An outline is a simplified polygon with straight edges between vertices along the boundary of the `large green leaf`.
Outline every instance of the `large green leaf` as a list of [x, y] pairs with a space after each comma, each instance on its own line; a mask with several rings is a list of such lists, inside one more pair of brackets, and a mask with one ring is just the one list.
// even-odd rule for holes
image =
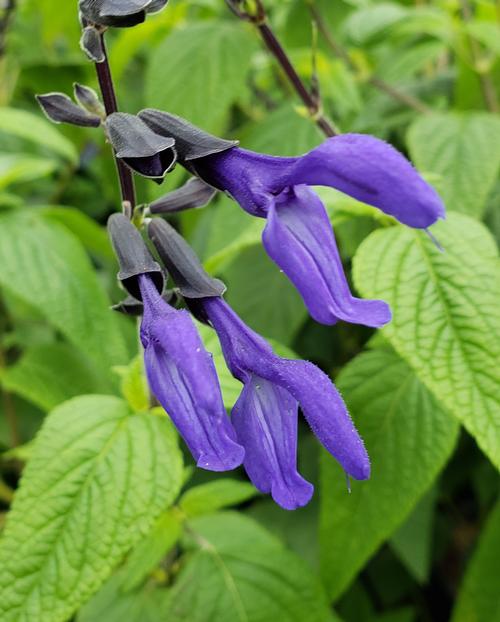
[[393, 321], [382, 331], [401, 356], [407, 360], [421, 379], [435, 394], [443, 405], [462, 422], [494, 464], [500, 467], [500, 396], [498, 390], [500, 379], [500, 317], [498, 310], [500, 291], [500, 273], [495, 243], [485, 228], [474, 220], [458, 214], [450, 214], [447, 221], [436, 226], [434, 231], [446, 250], [440, 253], [422, 232], [398, 226], [375, 232], [361, 246], [354, 260], [354, 281], [364, 296], [385, 299], [392, 307]]
[[25, 212], [21, 214], [10, 213], [0, 216], [0, 284], [25, 302], [37, 308], [53, 326], [59, 330], [84, 353], [91, 357], [95, 365], [109, 375], [109, 366], [127, 361], [126, 347], [116, 319], [109, 309], [109, 302], [80, 243], [65, 227], [45, 220], [36, 214]]
[[500, 622], [500, 599], [498, 565], [498, 559], [500, 548], [500, 501], [492, 512], [485, 528], [481, 535], [475, 552], [469, 564], [452, 618], [452, 622]]
[[500, 119], [488, 113], [469, 113], [463, 114], [441, 113], [419, 117], [410, 128], [408, 135], [408, 142], [411, 155], [417, 167], [423, 172], [435, 173], [441, 176], [438, 187], [444, 199], [447, 209], [479, 217], [483, 214], [487, 198], [496, 180], [500, 167]]
[[49, 411], [59, 404], [78, 395], [94, 393], [104, 390], [106, 386], [95, 372], [87, 359], [73, 347], [63, 343], [52, 343], [36, 345], [28, 349], [16, 364], [0, 372], [0, 383], [9, 391], [17, 394], [32, 402], [44, 410]]
[[3, 622], [35, 621], [40, 622], [65, 622], [84, 601], [99, 588], [127, 551], [151, 526], [156, 516], [173, 501], [179, 490], [182, 474], [182, 462], [174, 434], [166, 418], [149, 413], [131, 415], [125, 402], [110, 396], [85, 396], [66, 402], [50, 414], [37, 438], [33, 455], [24, 473], [20, 488], [16, 494], [0, 546], [0, 617]]
[[213, 133], [221, 133], [225, 128], [231, 105], [243, 96], [245, 89], [248, 69], [255, 44], [255, 38], [238, 23], [212, 22], [193, 24], [173, 32], [152, 54], [146, 78], [146, 99], [148, 105], [175, 113]]
[[0, 109], [0, 131], [11, 134], [23, 139], [34, 142], [76, 164], [78, 160], [78, 154], [72, 143], [66, 138], [47, 120], [43, 116], [41, 111], [38, 115], [22, 110], [4, 107]]
[[325, 595], [320, 584], [303, 561], [288, 550], [276, 539], [251, 519], [232, 513], [223, 513], [212, 516], [199, 518], [189, 522], [191, 545], [195, 552], [190, 556], [173, 588], [169, 613], [165, 618], [172, 622], [276, 622], [333, 622]]
[[352, 494], [348, 494], [342, 469], [325, 452], [322, 462], [322, 499], [320, 531], [322, 574], [331, 596], [335, 598], [341, 594], [369, 558], [406, 518], [419, 499], [429, 487], [453, 450], [459, 427], [454, 418], [445, 412], [407, 364], [393, 351], [375, 350], [358, 356], [346, 367], [338, 378], [338, 385], [367, 447], [372, 463], [372, 477], [368, 482], [353, 483]]

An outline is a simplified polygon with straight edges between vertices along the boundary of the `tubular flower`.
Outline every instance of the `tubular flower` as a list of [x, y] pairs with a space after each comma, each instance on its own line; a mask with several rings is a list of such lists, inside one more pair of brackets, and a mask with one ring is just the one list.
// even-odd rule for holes
[[[179, 161], [208, 184], [231, 195], [249, 214], [268, 219], [262, 238], [267, 253], [297, 287], [312, 317], [323, 324], [334, 324], [338, 319], [379, 328], [391, 320], [391, 312], [384, 301], [358, 299], [351, 294], [338, 252], [333, 231], [323, 204], [309, 186], [318, 185], [330, 186], [379, 209], [412, 227], [426, 228], [444, 216], [444, 206], [434, 189], [425, 182], [407, 160], [389, 144], [368, 135], [344, 134], [330, 139], [303, 156], [283, 158], [260, 154], [231, 145], [208, 155], [197, 154], [187, 147], [179, 150]], [[173, 115], [149, 109], [138, 114], [156, 133], [173, 136], [177, 142], [179, 133], [183, 141], [201, 131]]]
[[356, 430], [339, 393], [328, 377], [318, 367], [307, 361], [283, 359], [277, 356], [267, 342], [245, 325], [221, 297], [200, 298], [196, 303], [218, 333], [225, 359], [232, 374], [245, 385], [232, 411], [232, 420], [238, 441], [245, 449], [244, 466], [251, 480], [260, 491], [271, 494], [274, 500], [283, 508], [291, 510], [307, 504], [313, 493], [313, 486], [297, 473], [297, 422], [299, 404], [312, 430], [323, 445], [339, 462], [347, 474], [358, 480], [368, 479], [370, 475], [370, 462], [363, 443]]
[[143, 274], [138, 276], [139, 287], [144, 309], [140, 335], [144, 350], [145, 367], [149, 384], [153, 393], [168, 413], [190, 450], [199, 467], [214, 471], [232, 470], [243, 462], [244, 450], [237, 442], [235, 432], [226, 414], [212, 357], [205, 349], [188, 312], [174, 309], [163, 300], [150, 276]]

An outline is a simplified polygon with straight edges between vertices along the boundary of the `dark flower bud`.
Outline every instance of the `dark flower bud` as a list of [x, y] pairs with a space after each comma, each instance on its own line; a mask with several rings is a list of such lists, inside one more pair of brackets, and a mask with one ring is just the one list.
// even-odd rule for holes
[[171, 275], [181, 295], [186, 298], [198, 298], [222, 296], [226, 289], [223, 282], [208, 275], [202, 266], [200, 261], [195, 252], [178, 232], [163, 219], [153, 219], [148, 226], [148, 234], [154, 245], [164, 265]]
[[48, 93], [50, 94], [37, 95], [36, 98], [43, 111], [50, 120], [56, 123], [66, 123], [79, 126], [88, 127], [98, 127], [102, 120], [97, 116], [88, 112], [77, 105], [66, 95], [62, 93]]
[[117, 27], [132, 27], [145, 21], [146, 14], [157, 12], [166, 6], [168, 0], [79, 0], [79, 8], [82, 15], [88, 22], [99, 25]]
[[121, 159], [132, 169], [143, 176], [155, 179], [160, 182], [168, 171], [175, 165], [176, 157], [175, 142], [173, 138], [156, 134], [137, 116], [126, 113], [113, 113], [106, 119], [105, 124], [110, 141], [116, 153], [117, 158]]
[[182, 163], [225, 151], [239, 145], [238, 141], [231, 141], [219, 138], [208, 133], [193, 125], [184, 119], [173, 114], [168, 113], [153, 109], [145, 109], [139, 113], [139, 117], [150, 127], [153, 132], [162, 136], [170, 136], [174, 138], [179, 161]]
[[92, 26], [86, 26], [83, 31], [80, 41], [80, 46], [90, 60], [96, 63], [102, 63], [105, 59], [105, 54], [100, 32]]
[[103, 119], [106, 116], [104, 107], [95, 91], [89, 87], [78, 83], [74, 83], [74, 94], [75, 98], [82, 107], [90, 113]]
[[113, 214], [108, 220], [108, 231], [120, 268], [118, 279], [128, 293], [137, 300], [142, 300], [137, 277], [142, 274], [147, 274], [151, 277], [160, 293], [163, 291], [164, 281], [163, 273], [159, 265], [153, 258], [140, 233], [132, 223], [122, 214]]
[[195, 208], [203, 207], [208, 204], [218, 191], [204, 182], [200, 178], [193, 177], [180, 188], [167, 194], [151, 203], [149, 207], [150, 212], [154, 214], [173, 213]]

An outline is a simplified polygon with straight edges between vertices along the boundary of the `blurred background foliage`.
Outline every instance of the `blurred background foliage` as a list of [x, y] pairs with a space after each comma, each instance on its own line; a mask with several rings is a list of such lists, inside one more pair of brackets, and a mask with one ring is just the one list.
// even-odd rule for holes
[[[289, 514], [255, 492], [240, 472], [223, 477], [192, 470], [162, 415], [144, 415], [147, 406], [134, 322], [107, 309], [122, 296], [116, 285], [116, 267], [103, 225], [120, 204], [113, 161], [101, 131], [51, 125], [35, 105], [34, 94], [55, 91], [72, 92], [74, 81], [96, 87], [94, 69], [80, 51], [76, 0], [0, 0], [0, 506], [2, 526], [22, 473], [26, 473], [12, 511], [12, 527], [0, 547], [1, 622], [17, 621], [240, 622], [410, 622], [414, 621], [499, 622], [500, 507], [496, 505], [500, 459], [499, 310], [497, 244], [500, 238], [500, 119], [500, 4], [491, 0], [384, 1], [356, 0], [264, 0], [273, 28], [306, 83], [311, 83], [315, 63], [324, 110], [343, 132], [373, 133], [405, 152], [445, 199], [449, 216], [435, 231], [446, 252], [440, 255], [427, 238], [334, 191], [320, 191], [330, 213], [345, 262], [361, 295], [385, 298], [392, 306], [395, 321], [379, 334], [356, 325], [321, 326], [310, 320], [298, 295], [260, 246], [261, 225], [223, 195], [207, 208], [183, 214], [174, 221], [201, 254], [208, 269], [228, 282], [228, 300], [247, 323], [272, 341], [279, 351], [314, 361], [336, 378], [373, 459], [373, 479], [347, 492], [343, 472], [320, 449], [305, 426], [300, 431], [300, 467], [317, 488], [313, 504]], [[324, 140], [251, 25], [238, 21], [221, 0], [170, 0], [168, 8], [134, 29], [109, 32], [108, 47], [122, 112], [155, 106], [181, 115], [210, 132], [239, 139], [244, 147], [281, 156], [302, 153]], [[239, 387], [224, 368], [214, 335], [202, 328], [208, 349], [214, 351], [227, 407], [233, 405]], [[142, 204], [183, 183], [187, 174], [178, 167], [161, 187], [137, 179], [138, 199]]]

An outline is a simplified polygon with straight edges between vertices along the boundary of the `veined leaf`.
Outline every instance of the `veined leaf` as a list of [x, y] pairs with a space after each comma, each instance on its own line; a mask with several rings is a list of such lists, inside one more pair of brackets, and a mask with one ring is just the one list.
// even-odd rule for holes
[[492, 511], [485, 528], [481, 535], [475, 552], [469, 564], [452, 618], [452, 622], [500, 622], [500, 593], [498, 587], [498, 553], [500, 549], [500, 501], [496, 506]]
[[264, 529], [251, 519], [232, 513], [222, 513], [189, 521], [190, 545], [195, 551], [189, 558], [172, 590], [169, 614], [164, 618], [177, 622], [293, 622], [334, 622], [322, 586], [304, 563]]
[[65, 227], [45, 220], [36, 214], [26, 212], [18, 214], [8, 213], [0, 216], [0, 284], [23, 301], [39, 310], [52, 325], [63, 333], [71, 342], [92, 359], [97, 368], [104, 371], [104, 377], [109, 376], [109, 366], [125, 362], [128, 357], [124, 341], [119, 326], [109, 308], [109, 302], [85, 253], [79, 242]]
[[496, 245], [487, 230], [473, 219], [457, 214], [450, 214], [446, 222], [440, 223], [433, 229], [445, 249], [444, 253], [439, 252], [422, 232], [398, 226], [374, 232], [361, 246], [354, 260], [354, 277], [357, 287], [365, 297], [385, 299], [391, 306], [394, 320], [382, 331], [384, 335], [445, 407], [461, 421], [493, 463], [500, 468], [500, 366], [500, 316], [497, 309], [500, 292], [500, 274]]
[[258, 492], [253, 485], [248, 482], [225, 478], [217, 480], [191, 488], [184, 493], [180, 500], [180, 508], [190, 517], [206, 514], [211, 514], [218, 510], [239, 504], [250, 499], [258, 494]]
[[65, 403], [50, 414], [36, 440], [33, 455], [27, 466], [13, 504], [0, 545], [0, 617], [3, 622], [66, 622], [80, 605], [96, 591], [127, 552], [151, 526], [154, 520], [174, 499], [178, 492], [182, 475], [182, 464], [174, 433], [166, 418], [149, 413], [131, 415], [125, 402], [110, 396], [84, 396]]
[[448, 210], [458, 211], [478, 218], [482, 216], [488, 196], [497, 178], [500, 167], [500, 120], [492, 114], [484, 113], [468, 113], [464, 114], [442, 113], [419, 117], [410, 128], [408, 135], [408, 143], [412, 158], [419, 170], [440, 175], [442, 180], [439, 186]]
[[320, 531], [322, 575], [331, 597], [335, 599], [342, 593], [365, 563], [405, 519], [428, 488], [453, 451], [459, 427], [454, 418], [442, 409], [437, 401], [420, 381], [412, 369], [394, 351], [374, 350], [356, 357], [342, 372], [337, 382], [370, 455], [372, 463], [372, 476], [368, 482], [353, 483], [350, 496], [346, 490], [345, 477], [339, 465], [325, 451], [322, 461], [322, 497]]
[[227, 22], [211, 22], [190, 25], [175, 31], [153, 52], [146, 77], [146, 98], [149, 106], [166, 110], [178, 114], [206, 130], [216, 134], [221, 133], [224, 129], [231, 105], [238, 100], [245, 91], [246, 77], [252, 54], [255, 48], [255, 38], [240, 25]]

